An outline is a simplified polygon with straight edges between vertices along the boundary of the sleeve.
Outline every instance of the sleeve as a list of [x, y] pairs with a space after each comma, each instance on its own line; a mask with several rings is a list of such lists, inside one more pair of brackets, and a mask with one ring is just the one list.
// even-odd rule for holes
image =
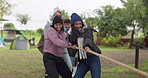
[[37, 47], [40, 52], [43, 53], [44, 41], [44, 34], [42, 33], [41, 37], [37, 45], [39, 46]]
[[92, 40], [89, 38], [84, 38], [83, 45], [83, 49], [86, 45], [87, 46], [91, 49], [93, 48], [93, 40]]
[[51, 42], [55, 45], [59, 47], [61, 47], [65, 48], [68, 44], [68, 41], [67, 43], [65, 39], [65, 41], [61, 39], [59, 39], [59, 38], [56, 31], [49, 30], [46, 32], [48, 32], [47, 36], [50, 41], [51, 39]]
[[37, 47], [41, 47], [44, 46], [44, 34], [42, 33], [41, 37], [37, 45], [39, 46]]
[[101, 50], [99, 48], [96, 44], [94, 44], [93, 40], [92, 40], [89, 38], [85, 38], [83, 44], [83, 48], [86, 46], [88, 46], [91, 50], [96, 52], [100, 54], [101, 54]]

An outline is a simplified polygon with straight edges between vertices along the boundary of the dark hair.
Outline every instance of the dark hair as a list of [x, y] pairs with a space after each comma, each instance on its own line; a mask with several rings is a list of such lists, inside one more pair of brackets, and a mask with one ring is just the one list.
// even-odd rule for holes
[[64, 23], [70, 23], [70, 19], [66, 19], [65, 18]]
[[61, 15], [62, 17], [62, 12], [60, 11], [57, 11], [52, 15], [55, 16], [57, 12], [59, 12]]

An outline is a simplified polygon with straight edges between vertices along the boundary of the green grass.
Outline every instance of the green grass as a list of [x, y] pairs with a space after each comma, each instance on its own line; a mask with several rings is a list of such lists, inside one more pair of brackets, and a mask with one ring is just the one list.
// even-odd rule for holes
[[[27, 34], [23, 34], [28, 40], [32, 38], [35, 38], [35, 44], [37, 45], [38, 42], [41, 36], [41, 33], [37, 33], [33, 35], [30, 35], [29, 33]], [[3, 40], [7, 35], [7, 33], [3, 33]]]
[[101, 48], [102, 53], [111, 52], [135, 52], [135, 49], [129, 49], [125, 46], [119, 47], [109, 47], [103, 46], [99, 46], [100, 50]]
[[[43, 78], [45, 70], [43, 65], [42, 58], [42, 54], [36, 49], [38, 48], [34, 48], [29, 50], [10, 50], [8, 47], [10, 43], [5, 43], [7, 44], [7, 48], [0, 48], [0, 78]], [[100, 78], [135, 78], [137, 77], [137, 73], [134, 72], [127, 69], [122, 68], [118, 66], [110, 67], [111, 68], [107, 67], [103, 67], [102, 65], [102, 77]], [[148, 73], [148, 65], [147, 61], [148, 61], [147, 59], [142, 59], [142, 62], [144, 62], [144, 64], [142, 64], [139, 66], [140, 70], [147, 71]], [[85, 77], [86, 78], [91, 78], [89, 71]], [[119, 51], [124, 49], [117, 49]], [[104, 49], [106, 48], [102, 48], [100, 49]], [[139, 78], [143, 78], [145, 77], [141, 77]], [[113, 49], [112, 51], [114, 52]], [[129, 65], [132, 66], [134, 65]]]
[[[139, 74], [128, 69], [122, 68], [119, 66], [116, 66], [112, 67], [102, 67], [102, 75], [103, 73], [102, 78], [145, 78], [145, 77]], [[145, 71], [147, 71], [148, 73], [148, 66], [147, 68], [148, 64], [143, 64], [139, 66], [140, 70]], [[132, 64], [127, 64], [130, 66], [134, 67], [134, 65]]]
[[[9, 48], [11, 43], [6, 43], [6, 48], [0, 48], [0, 78], [44, 78], [44, 73], [45, 71], [42, 60], [42, 55], [38, 50], [37, 48], [33, 48], [29, 50], [10, 50]], [[134, 72], [127, 69], [123, 68], [119, 66], [109, 67], [102, 66], [102, 70], [101, 68], [102, 73], [101, 78], [146, 78]], [[129, 49], [125, 47], [127, 46], [119, 47], [109, 47], [99, 46], [103, 53], [106, 52], [106, 53], [117, 52], [135, 52], [135, 49]], [[143, 71], [148, 72], [148, 59], [140, 59], [140, 63], [141, 62], [143, 63], [139, 65], [139, 69]], [[37, 36], [31, 36], [36, 38], [36, 43], [37, 43], [40, 37], [40, 34], [35, 35]], [[91, 78], [90, 73], [89, 71], [85, 77], [86, 78]], [[134, 67], [134, 65], [132, 64], [127, 64], [129, 65]], [[140, 50], [140, 52], [145, 51], [146, 53], [146, 50]]]

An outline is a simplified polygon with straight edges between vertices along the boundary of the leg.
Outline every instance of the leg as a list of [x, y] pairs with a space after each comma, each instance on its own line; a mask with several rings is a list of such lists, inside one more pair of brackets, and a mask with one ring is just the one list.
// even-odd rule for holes
[[59, 58], [57, 62], [57, 68], [59, 75], [63, 78], [71, 78], [72, 76], [72, 74], [70, 70], [67, 65], [62, 58]]
[[72, 63], [70, 57], [68, 53], [64, 52], [62, 56], [63, 59], [71, 71], [72, 71]]
[[88, 70], [88, 67], [85, 65], [87, 64], [81, 63], [80, 62], [77, 68], [76, 73], [74, 77], [75, 78], [84, 78], [84, 77]]
[[100, 78], [101, 76], [101, 71], [100, 58], [98, 56], [94, 56], [89, 59], [90, 66], [90, 70], [92, 77], [93, 78]]
[[51, 59], [51, 55], [45, 53], [43, 56], [43, 60], [45, 69], [46, 69], [46, 73], [47, 73], [49, 78], [59, 78], [56, 66], [56, 60], [55, 59]]
[[72, 76], [73, 78], [76, 72], [78, 61], [76, 57], [69, 57], [71, 58], [72, 66]]

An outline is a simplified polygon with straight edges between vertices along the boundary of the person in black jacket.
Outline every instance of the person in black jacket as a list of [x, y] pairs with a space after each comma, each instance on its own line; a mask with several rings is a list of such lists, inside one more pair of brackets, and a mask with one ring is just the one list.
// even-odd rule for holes
[[[72, 29], [71, 34], [71, 41], [72, 45], [76, 47], [80, 47], [80, 46], [85, 49], [86, 52], [83, 52], [79, 50], [76, 50], [77, 55], [78, 53], [79, 62], [76, 72], [74, 76], [74, 78], [84, 78], [85, 74], [89, 71], [90, 71], [92, 77], [90, 78], [100, 78], [101, 76], [101, 70], [100, 59], [99, 57], [89, 53], [90, 49], [91, 50], [93, 51], [101, 54], [101, 51], [100, 50], [94, 42], [93, 39], [93, 35], [92, 31], [96, 31], [92, 28], [88, 27], [89, 28], [84, 28], [84, 24], [81, 18], [78, 14], [74, 13], [71, 16], [71, 23], [70, 21]], [[80, 42], [81, 43], [79, 40], [79, 38], [82, 38], [83, 42], [82, 41], [83, 45], [81, 46]]]

